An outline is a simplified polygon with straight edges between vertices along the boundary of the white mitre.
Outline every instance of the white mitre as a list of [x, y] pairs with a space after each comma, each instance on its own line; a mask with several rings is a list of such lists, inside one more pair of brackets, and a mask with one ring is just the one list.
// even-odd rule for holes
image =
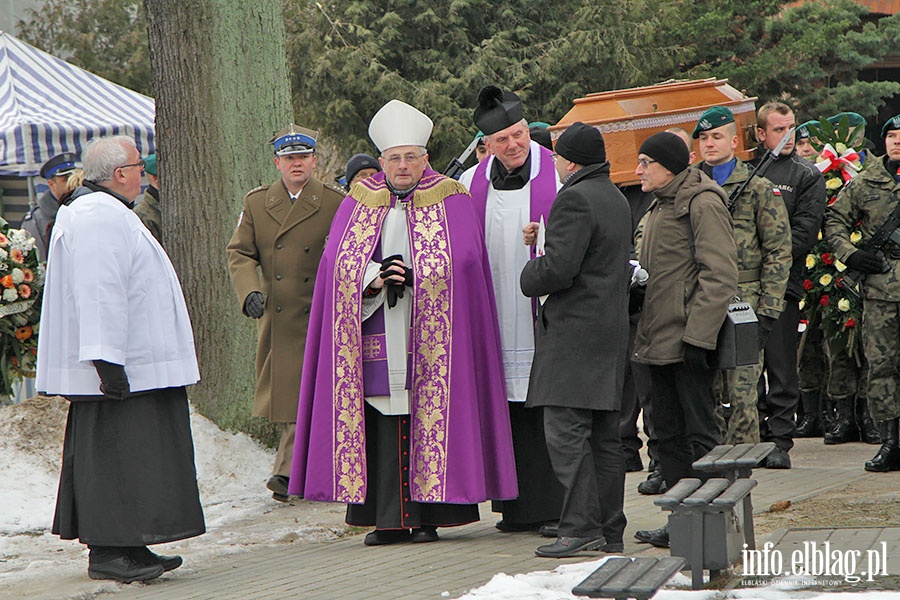
[[412, 106], [401, 101], [394, 99], [385, 104], [374, 116], [370, 123], [368, 131], [370, 137], [380, 152], [399, 146], [417, 146], [426, 147], [433, 128], [433, 122], [428, 116]]

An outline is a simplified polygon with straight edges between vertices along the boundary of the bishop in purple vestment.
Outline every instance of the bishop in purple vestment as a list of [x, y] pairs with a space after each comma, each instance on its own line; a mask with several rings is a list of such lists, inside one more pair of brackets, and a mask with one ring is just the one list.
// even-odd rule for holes
[[479, 501], [516, 498], [517, 489], [493, 287], [479, 218], [464, 187], [429, 168], [426, 147], [432, 120], [411, 106], [395, 100], [382, 107], [370, 124], [369, 133], [379, 150], [384, 171], [355, 184], [335, 216], [317, 276], [303, 370], [289, 492], [310, 500], [348, 502], [347, 523], [377, 528], [365, 538], [366, 545], [437, 541], [436, 528], [477, 521]]

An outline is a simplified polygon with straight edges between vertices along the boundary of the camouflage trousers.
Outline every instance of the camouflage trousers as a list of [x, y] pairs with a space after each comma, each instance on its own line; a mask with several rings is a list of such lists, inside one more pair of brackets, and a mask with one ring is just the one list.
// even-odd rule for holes
[[[716, 419], [721, 432], [724, 444], [760, 443], [759, 419], [757, 405], [758, 397], [757, 386], [763, 371], [763, 355], [761, 351], [758, 364], [718, 372], [715, 384], [716, 397], [719, 401], [717, 405]], [[725, 425], [722, 404], [730, 404], [730, 417]]]
[[866, 398], [866, 381], [867, 367], [861, 338], [857, 335], [854, 342], [860, 363], [844, 350], [832, 350], [832, 344], [823, 334], [820, 324], [820, 319], [817, 315], [808, 322], [806, 330], [802, 333], [798, 353], [798, 367], [800, 382], [800, 390], [805, 393], [812, 392], [822, 392], [833, 398], [842, 398], [851, 397]]
[[867, 393], [869, 409], [873, 420], [877, 422], [900, 418], [900, 401], [899, 393], [900, 365], [900, 302], [891, 302], [866, 298], [863, 305], [862, 329], [864, 353], [868, 363]]

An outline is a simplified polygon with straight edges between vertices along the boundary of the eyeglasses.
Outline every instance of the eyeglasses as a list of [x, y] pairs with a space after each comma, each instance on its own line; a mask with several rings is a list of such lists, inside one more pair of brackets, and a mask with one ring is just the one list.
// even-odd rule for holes
[[418, 154], [407, 153], [409, 154], [387, 156], [382, 158], [384, 160], [392, 165], [399, 165], [401, 161], [405, 161], [408, 165], [416, 162], [420, 159], [426, 155], [426, 153]]
[[645, 169], [651, 164], [657, 163], [658, 161], [651, 159], [638, 159], [638, 165], [644, 169]]
[[136, 163], [134, 163], [122, 165], [116, 168], [117, 169], [124, 169], [130, 167], [136, 166], [140, 167], [141, 172], [144, 172], [145, 168], [145, 164], [146, 164], [144, 160], [141, 160]]
[[556, 162], [559, 155], [558, 153], [553, 153], [552, 152], [551, 157], [555, 163]]

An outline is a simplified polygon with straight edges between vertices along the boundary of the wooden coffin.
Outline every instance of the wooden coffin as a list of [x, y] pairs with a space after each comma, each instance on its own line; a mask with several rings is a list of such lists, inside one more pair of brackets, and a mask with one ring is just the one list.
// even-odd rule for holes
[[[638, 184], [640, 179], [634, 174], [637, 163], [638, 150], [645, 139], [658, 132], [674, 127], [681, 127], [690, 134], [704, 111], [715, 105], [727, 107], [734, 113], [739, 135], [738, 157], [745, 160], [752, 157], [756, 149], [755, 134], [756, 118], [755, 97], [748, 97], [728, 84], [726, 79], [708, 79], [674, 82], [636, 88], [594, 93], [574, 100], [572, 109], [556, 124], [549, 128], [554, 142], [570, 124], [580, 121], [597, 127], [603, 135], [608, 159], [611, 164], [611, 178], [614, 183], [623, 186]], [[700, 160], [699, 150], [695, 139], [696, 160]]]

